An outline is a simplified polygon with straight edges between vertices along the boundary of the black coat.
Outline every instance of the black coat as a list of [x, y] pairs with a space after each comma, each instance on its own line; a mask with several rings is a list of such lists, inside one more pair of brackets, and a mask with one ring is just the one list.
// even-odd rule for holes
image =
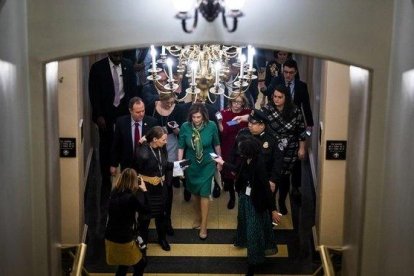
[[[111, 156], [111, 166], [117, 167], [119, 163], [122, 170], [126, 168], [131, 168], [133, 164], [134, 156], [134, 152], [131, 129], [132, 119], [130, 115], [126, 115], [121, 117], [117, 119], [115, 126], [114, 140], [112, 145]], [[143, 120], [142, 131], [142, 135], [144, 135], [154, 126], [158, 125], [157, 120], [150, 116], [144, 116]]]
[[236, 173], [235, 188], [238, 193], [245, 193], [248, 183], [250, 183], [251, 191], [250, 197], [251, 197], [253, 205], [256, 211], [260, 213], [266, 210], [272, 211], [277, 210], [275, 200], [272, 193], [270, 189], [268, 174], [265, 163], [263, 158], [260, 154], [248, 164], [247, 164], [246, 160], [242, 160], [242, 161], [239, 165], [235, 166], [226, 162], [224, 164], [224, 168], [234, 171]]
[[125, 95], [121, 100], [120, 104], [117, 109], [113, 105], [115, 95], [114, 90], [114, 85], [109, 61], [108, 57], [98, 61], [91, 66], [89, 77], [89, 93], [92, 109], [92, 118], [95, 123], [97, 118], [101, 116], [109, 123], [114, 122], [117, 117], [120, 116], [129, 114], [128, 107], [128, 103], [131, 98], [138, 95], [138, 91], [136, 77], [133, 67], [130, 61], [126, 59], [122, 59], [121, 63], [122, 73], [122, 78]]
[[120, 191], [114, 190], [111, 194], [108, 207], [108, 221], [105, 232], [105, 238], [113, 242], [122, 243], [126, 243], [135, 239], [136, 231], [134, 226], [136, 226], [136, 211], [140, 214], [147, 214], [149, 211], [149, 207], [146, 193], [142, 192], [137, 192], [135, 193], [129, 190], [125, 191]]

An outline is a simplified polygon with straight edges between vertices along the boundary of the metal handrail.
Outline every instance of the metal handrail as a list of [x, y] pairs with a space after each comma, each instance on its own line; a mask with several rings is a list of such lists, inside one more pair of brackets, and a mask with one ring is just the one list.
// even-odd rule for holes
[[324, 274], [322, 275], [329, 276], [335, 276], [335, 272], [331, 257], [334, 255], [342, 255], [343, 249], [342, 247], [330, 247], [325, 245], [321, 245], [317, 247], [321, 258], [322, 264], [315, 272], [313, 275], [319, 275], [319, 272], [323, 269]]
[[73, 258], [73, 262], [71, 275], [74, 276], [82, 276], [82, 272], [87, 275], [89, 275], [86, 270], [83, 266], [86, 252], [87, 245], [85, 243], [81, 243], [79, 244], [63, 244], [61, 245], [61, 249], [75, 249], [76, 253], [75, 254], [71, 251], [69, 251], [69, 255]]

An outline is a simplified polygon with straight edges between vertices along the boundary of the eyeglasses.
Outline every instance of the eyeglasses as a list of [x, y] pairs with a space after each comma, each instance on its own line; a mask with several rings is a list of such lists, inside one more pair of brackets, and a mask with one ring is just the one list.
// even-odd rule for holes
[[297, 71], [290, 71], [284, 70], [283, 73], [286, 74], [294, 75], [296, 72]]
[[242, 101], [233, 101], [232, 104], [244, 105], [243, 104], [245, 103]]
[[176, 102], [174, 101], [169, 102], [171, 101], [164, 101], [163, 103], [166, 105], [170, 105], [170, 106], [174, 104]]

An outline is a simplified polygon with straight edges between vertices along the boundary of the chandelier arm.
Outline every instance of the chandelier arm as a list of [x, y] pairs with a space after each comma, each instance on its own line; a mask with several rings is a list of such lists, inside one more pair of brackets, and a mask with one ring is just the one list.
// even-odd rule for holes
[[238, 22], [238, 20], [236, 16], [233, 17], [233, 27], [231, 28], [228, 27], [227, 21], [225, 13], [225, 9], [223, 7], [222, 12], [222, 18], [223, 24], [226, 30], [231, 33], [236, 31]]
[[214, 103], [216, 103], [214, 102], [218, 99], [216, 97], [214, 100], [213, 102], [210, 96], [210, 93], [207, 93], [209, 102], [213, 104]]
[[185, 94], [182, 98], [178, 98], [178, 95], [176, 98], [177, 101], [180, 102], [184, 102], [185, 98], [189, 95], [189, 93], [185, 93]]
[[193, 26], [192, 27], [189, 31], [187, 28], [186, 23], [186, 19], [182, 19], [182, 27], [184, 31], [184, 32], [188, 33], [192, 33], [195, 29], [197, 27], [198, 19], [198, 10], [196, 7], [194, 14]]

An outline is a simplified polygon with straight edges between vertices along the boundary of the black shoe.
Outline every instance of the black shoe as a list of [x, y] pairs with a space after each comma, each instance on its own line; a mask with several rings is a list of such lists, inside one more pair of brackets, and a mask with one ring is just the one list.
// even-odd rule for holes
[[279, 200], [279, 209], [281, 210], [279, 210], [282, 215], [286, 215], [288, 212], [286, 207], [285, 202], [280, 202]]
[[169, 242], [168, 244], [167, 240], [163, 239], [165, 240], [159, 240], [158, 242], [161, 247], [164, 251], [170, 251], [171, 248], [170, 247]]
[[174, 230], [171, 224], [170, 223], [167, 227], [166, 232], [167, 235], [172, 236], [174, 235]]
[[185, 201], [188, 201], [186, 202], [190, 201], [191, 197], [191, 194], [188, 190], [184, 189], [184, 197]]
[[216, 198], [220, 197], [220, 192], [221, 194], [220, 189], [220, 187], [216, 184], [213, 189], [213, 193], [212, 194], [214, 198]]
[[174, 177], [172, 180], [172, 183], [173, 187], [178, 188], [180, 187], [180, 181], [178, 177]]
[[227, 207], [229, 209], [233, 209], [235, 206], [235, 199], [234, 198], [230, 198], [228, 202]]

